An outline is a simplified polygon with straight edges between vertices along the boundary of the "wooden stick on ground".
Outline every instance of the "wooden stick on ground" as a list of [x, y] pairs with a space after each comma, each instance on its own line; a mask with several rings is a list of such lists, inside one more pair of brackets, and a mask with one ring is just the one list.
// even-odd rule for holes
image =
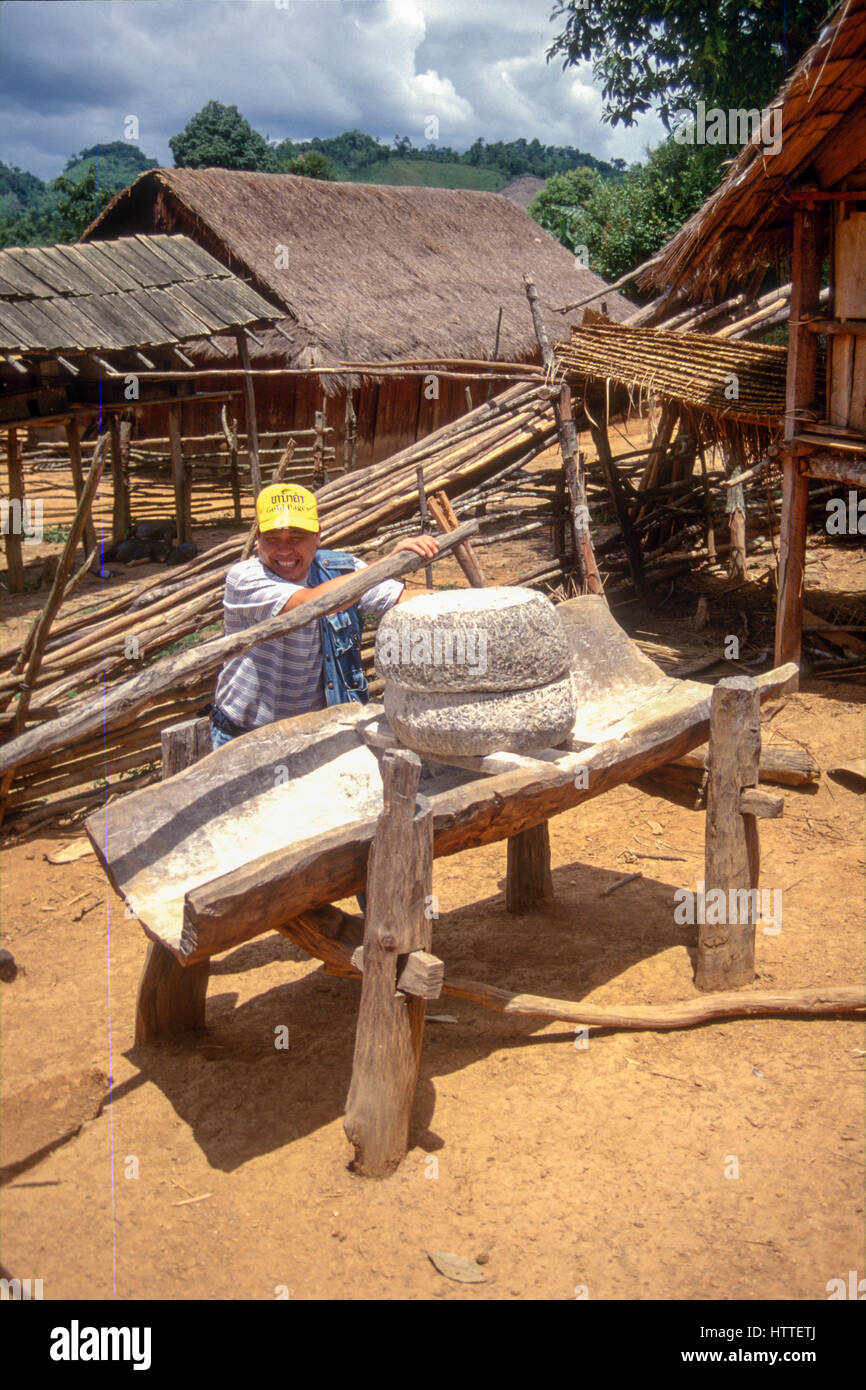
[[[659, 1031], [686, 1028], [717, 1019], [774, 1015], [856, 1014], [866, 1010], [866, 989], [861, 985], [824, 986], [784, 991], [724, 992], [709, 994], [667, 1005], [651, 1005], [600, 1007], [587, 1002], [557, 999], [516, 992], [471, 979], [446, 976], [441, 987], [442, 996], [463, 998], [500, 1013], [534, 1017], [592, 1027]], [[277, 928], [325, 964], [326, 973], [357, 978], [360, 973], [352, 963], [353, 952], [361, 939], [361, 920], [328, 908], [302, 914]]]

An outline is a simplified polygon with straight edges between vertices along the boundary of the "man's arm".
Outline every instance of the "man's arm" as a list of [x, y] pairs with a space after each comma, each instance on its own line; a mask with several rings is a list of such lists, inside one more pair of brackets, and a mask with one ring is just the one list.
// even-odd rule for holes
[[[312, 600], [330, 592], [339, 584], [343, 582], [344, 576], [340, 576], [313, 587], [297, 589], [280, 611], [284, 612], [291, 611]], [[438, 542], [435, 537], [427, 535], [404, 538], [397, 542], [389, 554], [409, 550], [425, 558], [432, 558], [439, 550]], [[343, 604], [338, 611], [351, 606], [354, 601]], [[405, 596], [405, 590], [400, 600]]]

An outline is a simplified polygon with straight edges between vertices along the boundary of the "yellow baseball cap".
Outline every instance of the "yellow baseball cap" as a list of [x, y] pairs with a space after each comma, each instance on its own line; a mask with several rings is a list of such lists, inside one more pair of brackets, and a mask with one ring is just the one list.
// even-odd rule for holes
[[256, 499], [256, 511], [260, 533], [275, 529], [295, 528], [318, 533], [319, 527], [316, 498], [309, 490], [295, 484], [279, 483], [263, 488]]

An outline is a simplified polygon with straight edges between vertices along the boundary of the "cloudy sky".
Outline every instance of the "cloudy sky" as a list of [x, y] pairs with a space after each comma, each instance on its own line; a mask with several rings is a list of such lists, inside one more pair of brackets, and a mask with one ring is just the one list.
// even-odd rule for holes
[[653, 117], [630, 130], [601, 123], [601, 100], [587, 68], [563, 70], [558, 59], [548, 64], [544, 55], [558, 28], [550, 19], [552, 0], [50, 0], [5, 0], [0, 6], [0, 158], [49, 180], [60, 173], [70, 153], [94, 144], [123, 138], [126, 116], [138, 116], [141, 150], [168, 166], [174, 163], [167, 142], [209, 98], [236, 105], [254, 127], [270, 138], [328, 136], [353, 127], [390, 142], [397, 133], [423, 145], [425, 120], [437, 116], [441, 142], [463, 150], [479, 135], [488, 141], [538, 137], [545, 144], [571, 144], [602, 158], [641, 159], [645, 145], [661, 138], [661, 126]]

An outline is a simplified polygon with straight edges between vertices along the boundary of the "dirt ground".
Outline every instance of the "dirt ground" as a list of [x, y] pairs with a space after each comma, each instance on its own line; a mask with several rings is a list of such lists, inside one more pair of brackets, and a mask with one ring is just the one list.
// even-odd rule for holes
[[[0, 983], [3, 1123], [2, 1260], [5, 1275], [43, 1279], [45, 1299], [141, 1299], [823, 1300], [828, 1282], [864, 1268], [864, 1027], [846, 1017], [738, 1019], [670, 1033], [591, 1029], [586, 1040], [566, 1025], [497, 1014], [449, 997], [430, 1003], [408, 1155], [396, 1175], [379, 1183], [354, 1176], [341, 1123], [351, 1068], [359, 985], [333, 978], [281, 936], [259, 938], [212, 962], [206, 1034], [186, 1042], [133, 1048], [134, 1005], [146, 940], [105, 881], [93, 855], [55, 866], [45, 857], [85, 836], [70, 825], [8, 841], [2, 861], [2, 944], [18, 962], [17, 978]], [[697, 929], [674, 921], [674, 892], [702, 878], [704, 818], [626, 786], [550, 822], [555, 902], [521, 918], [506, 913], [504, 842], [435, 861], [433, 887], [440, 903], [433, 948], [451, 973], [523, 991], [610, 1007], [690, 999]], [[864, 982], [864, 799], [827, 776], [827, 768], [864, 755], [863, 683], [805, 679], [801, 692], [765, 711], [765, 744], [808, 747], [823, 769], [817, 790], [784, 789], [785, 817], [760, 822], [763, 888], [783, 890], [782, 930], [758, 936], [756, 990]], [[712, 623], [700, 639], [711, 645], [746, 606], [753, 642], [772, 630], [771, 600], [689, 575], [649, 610], [633, 604], [616, 611], [623, 625], [666, 642], [688, 630], [698, 593], [711, 592]], [[814, 543], [809, 582], [834, 596], [863, 594], [862, 555]], [[463, 1285], [438, 1274], [426, 1253], [448, 1250], [480, 1262], [484, 1282]], [[27, 594], [9, 606], [21, 624], [39, 596]], [[639, 870], [643, 877], [604, 895], [616, 880]], [[636, 852], [678, 857], [635, 860]]]

